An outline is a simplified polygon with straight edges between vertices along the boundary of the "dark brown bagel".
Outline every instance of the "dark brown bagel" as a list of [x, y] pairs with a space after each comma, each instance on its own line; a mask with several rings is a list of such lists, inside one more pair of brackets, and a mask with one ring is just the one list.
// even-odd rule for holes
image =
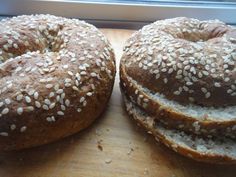
[[102, 112], [105, 108], [110, 97], [114, 81], [115, 71], [115, 63], [114, 54], [110, 44], [102, 33], [95, 27], [82, 21], [75, 19], [70, 19], [48, 15], [33, 15], [29, 16], [20, 16], [0, 21], [0, 59], [2, 63], [0, 69], [0, 150], [9, 150], [26, 148], [51, 142], [77, 132], [91, 124]]

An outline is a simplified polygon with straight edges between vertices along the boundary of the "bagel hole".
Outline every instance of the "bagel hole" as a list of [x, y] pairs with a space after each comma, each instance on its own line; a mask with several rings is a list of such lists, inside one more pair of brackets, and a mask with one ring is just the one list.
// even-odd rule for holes
[[178, 34], [178, 38], [186, 40], [192, 42], [205, 42], [212, 39], [216, 38], [220, 38], [221, 37], [226, 33], [227, 33], [228, 29], [226, 27], [218, 26], [212, 26], [205, 30], [202, 30], [196, 29], [190, 32], [182, 32], [179, 36]]

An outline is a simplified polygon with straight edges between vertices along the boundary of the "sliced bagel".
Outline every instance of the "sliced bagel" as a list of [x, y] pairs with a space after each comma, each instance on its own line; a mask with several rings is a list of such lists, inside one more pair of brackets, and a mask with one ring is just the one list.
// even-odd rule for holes
[[236, 28], [226, 24], [217, 20], [201, 21], [191, 18], [180, 17], [171, 19], [161, 20], [145, 26], [134, 34], [127, 40], [122, 58], [120, 67], [121, 83], [128, 95], [132, 97], [138, 105], [142, 107], [149, 114], [153, 116], [167, 126], [197, 134], [201, 134], [205, 136], [211, 136], [226, 135], [235, 138], [236, 130], [236, 65]]
[[222, 135], [231, 137], [235, 139], [236, 129], [236, 106], [229, 106], [224, 108], [204, 107], [192, 104], [188, 105], [182, 105], [177, 102], [173, 100], [168, 100], [163, 94], [154, 93], [150, 90], [142, 86], [136, 81], [127, 75], [124, 64], [121, 63], [120, 72], [120, 85], [123, 89], [126, 94], [130, 97], [141, 107], [145, 110], [157, 120], [161, 122], [167, 126], [171, 128], [175, 128], [189, 132], [206, 136], [215, 136]]
[[236, 164], [236, 141], [225, 137], [207, 138], [203, 138], [200, 136], [191, 135], [179, 130], [166, 128], [159, 123], [154, 121], [155, 118], [151, 116], [142, 110], [136, 105], [132, 102], [123, 94], [125, 103], [125, 106], [127, 111], [135, 121], [136, 121], [150, 133], [154, 136], [157, 141], [162, 143], [166, 145], [166, 146], [182, 155], [193, 159], [198, 161], [211, 163], [224, 164]]

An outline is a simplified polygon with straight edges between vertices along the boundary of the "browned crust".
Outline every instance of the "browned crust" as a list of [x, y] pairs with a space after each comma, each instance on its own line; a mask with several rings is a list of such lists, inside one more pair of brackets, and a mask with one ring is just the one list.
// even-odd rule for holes
[[[211, 120], [207, 117], [202, 120], [197, 120], [193, 117], [190, 117], [180, 112], [176, 112], [172, 110], [165, 107], [165, 105], [161, 105], [157, 102], [152, 99], [148, 93], [145, 93], [138, 88], [137, 88], [136, 84], [131, 81], [129, 81], [128, 76], [126, 72], [124, 64], [121, 61], [120, 68], [120, 85], [124, 92], [136, 102], [138, 106], [145, 110], [148, 114], [153, 116], [156, 120], [160, 121], [166, 125], [166, 126], [175, 128], [189, 132], [192, 132], [196, 134], [201, 134], [206, 136], [211, 135], [219, 136], [219, 134], [223, 135], [227, 135], [233, 137], [236, 131], [231, 129], [236, 125], [236, 120], [229, 121], [225, 121], [219, 120], [220, 121]], [[200, 127], [200, 130], [196, 130], [194, 126], [194, 122], [197, 122]], [[185, 126], [179, 126], [183, 124]]]
[[[236, 164], [236, 159], [232, 158], [233, 157], [219, 155], [215, 154], [203, 154], [195, 150], [181, 146], [177, 145], [176, 142], [174, 142], [167, 138], [166, 136], [159, 132], [157, 128], [153, 127], [153, 121], [151, 117], [151, 120], [146, 119], [144, 120], [141, 118], [136, 114], [131, 111], [128, 110], [127, 111], [131, 117], [141, 126], [149, 133], [153, 135], [157, 141], [162, 143], [169, 148], [180, 154], [184, 156], [192, 159], [197, 161], [209, 163], [220, 164]], [[123, 96], [123, 97], [126, 101], [125, 100], [125, 105], [126, 109], [127, 109], [127, 105], [129, 101], [128, 100], [124, 93]], [[133, 103], [131, 102], [131, 104], [135, 104]]]
[[[0, 104], [4, 103], [0, 108], [0, 150], [18, 150], [48, 143], [73, 134], [87, 127], [103, 112], [106, 107], [112, 91], [115, 75], [115, 57], [110, 44], [105, 37], [98, 29], [91, 25], [75, 19], [69, 19], [47, 15], [35, 15], [30, 16], [20, 16], [2, 23], [0, 29], [0, 59], [4, 58], [5, 62], [0, 65]], [[52, 55], [44, 50], [46, 48], [52, 50]], [[24, 98], [16, 100], [19, 95]], [[14, 59], [9, 59], [11, 55]], [[33, 52], [37, 50], [41, 52]], [[8, 30], [5, 30], [6, 25]], [[20, 34], [18, 37], [16, 33]], [[30, 92], [34, 90], [33, 94]]]
[[157, 92], [163, 94], [167, 99], [176, 101], [184, 105], [191, 103], [202, 106], [210, 106], [221, 107], [235, 105], [236, 101], [236, 92], [234, 92], [236, 85], [235, 79], [236, 77], [235, 63], [236, 59], [236, 28], [225, 24], [219, 21], [201, 21], [194, 19], [181, 17], [170, 19], [160, 20], [145, 26], [128, 39], [124, 48], [124, 53], [121, 61], [124, 65], [127, 74], [144, 87], [155, 93]]

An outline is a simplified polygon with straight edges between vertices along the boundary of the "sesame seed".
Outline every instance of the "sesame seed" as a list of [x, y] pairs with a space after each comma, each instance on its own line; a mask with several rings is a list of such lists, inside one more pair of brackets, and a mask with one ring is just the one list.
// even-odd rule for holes
[[55, 122], [55, 117], [53, 116], [49, 117], [48, 117], [45, 119], [49, 122]]
[[51, 98], [55, 96], [55, 93], [54, 92], [50, 92], [49, 97]]
[[27, 128], [26, 126], [22, 126], [20, 129], [20, 132], [25, 132]]
[[0, 136], [6, 136], [4, 137], [8, 136], [8, 133], [7, 132], [0, 132]]
[[174, 95], [180, 95], [180, 91], [174, 91]]
[[51, 84], [46, 84], [46, 86], [45, 87], [49, 89], [53, 87], [53, 85]]
[[54, 86], [54, 89], [56, 92], [59, 88], [59, 84], [57, 84]]
[[193, 83], [191, 82], [186, 82], [187, 87], [188, 86], [193, 85]]
[[227, 77], [223, 80], [226, 82], [227, 82], [231, 79]]
[[63, 68], [66, 69], [68, 68], [68, 65], [63, 65]]
[[66, 110], [66, 107], [63, 105], [61, 105], [61, 110], [64, 111]]
[[92, 77], [97, 77], [97, 74], [93, 72], [90, 74]]
[[50, 105], [51, 103], [52, 102], [48, 99], [45, 99], [44, 102], [45, 104]]
[[84, 71], [82, 71], [81, 70], [80, 75], [86, 75], [88, 74]]
[[165, 77], [163, 80], [164, 83], [167, 83], [168, 81], [167, 77], [166, 79]]
[[201, 90], [203, 93], [207, 93], [207, 89], [203, 87], [202, 86]]
[[89, 96], [92, 96], [92, 92], [89, 92], [85, 95]]
[[71, 76], [75, 75], [70, 71], [66, 72]]
[[215, 82], [214, 85], [216, 87], [221, 87], [221, 84], [217, 82]]
[[70, 78], [66, 78], [65, 81], [66, 82], [71, 82], [72, 80]]
[[1, 113], [2, 115], [3, 113], [3, 115], [8, 113], [9, 112], [9, 108], [4, 108]]
[[29, 103], [31, 102], [31, 98], [29, 96], [25, 96], [25, 100], [28, 104]]
[[70, 104], [70, 102], [67, 98], [65, 101], [65, 105], [68, 107]]
[[35, 105], [38, 109], [39, 108], [41, 107], [41, 103], [37, 101], [35, 101]]
[[79, 108], [78, 107], [77, 112], [81, 112], [82, 110], [83, 109]]
[[206, 76], [208, 76], [210, 74], [206, 71], [202, 71], [202, 73]]
[[78, 87], [74, 86], [71, 88], [76, 91], [79, 91]]
[[30, 90], [28, 93], [28, 95], [32, 96], [34, 94], [35, 90]]
[[45, 110], [49, 110], [49, 109], [48, 105], [45, 105], [45, 104], [41, 107]]
[[64, 114], [64, 112], [60, 111], [58, 111], [57, 114], [61, 116], [65, 115]]
[[5, 103], [9, 105], [11, 102], [11, 101], [8, 97], [6, 100], [5, 98]]
[[23, 99], [23, 95], [22, 94], [18, 94], [20, 95], [17, 95], [16, 99], [17, 101], [21, 101]]
[[58, 94], [62, 94], [64, 92], [63, 89], [59, 89], [55, 92]]
[[23, 113], [23, 109], [24, 108], [20, 107], [18, 108], [17, 109], [17, 114], [21, 115]]
[[84, 108], [87, 104], [87, 101], [85, 100], [83, 103]]
[[211, 96], [210, 92], [208, 92], [205, 94], [205, 98], [209, 98]]
[[18, 45], [15, 43], [14, 42], [13, 47], [16, 49], [18, 49]]
[[3, 45], [4, 50], [8, 51], [8, 45]]
[[27, 108], [26, 106], [26, 111], [28, 111], [29, 112], [34, 110], [34, 107], [32, 106], [28, 106]]
[[80, 99], [80, 103], [84, 102], [85, 101], [85, 97], [81, 97]]
[[56, 104], [55, 103], [51, 103], [49, 107], [49, 109], [53, 109], [54, 108]]
[[10, 127], [11, 130], [15, 130], [16, 129], [16, 125], [15, 124], [11, 124]]

